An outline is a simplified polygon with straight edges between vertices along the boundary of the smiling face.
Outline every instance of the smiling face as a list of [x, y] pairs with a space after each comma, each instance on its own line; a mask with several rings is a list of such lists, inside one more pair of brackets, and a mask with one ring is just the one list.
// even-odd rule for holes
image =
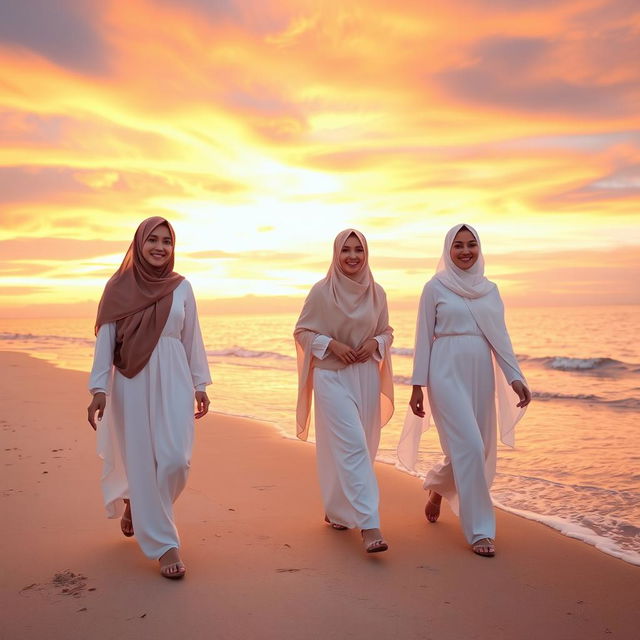
[[152, 267], [161, 267], [168, 263], [172, 256], [174, 248], [172, 236], [168, 227], [164, 224], [160, 224], [153, 230], [144, 243], [142, 249], [142, 256]]
[[362, 244], [355, 234], [351, 234], [345, 242], [341, 250], [339, 259], [340, 267], [343, 273], [349, 277], [355, 276], [363, 267], [365, 263], [365, 251]]
[[474, 235], [468, 229], [463, 228], [456, 234], [450, 250], [450, 256], [454, 264], [459, 268], [463, 270], [467, 270], [475, 264], [479, 256], [479, 245]]

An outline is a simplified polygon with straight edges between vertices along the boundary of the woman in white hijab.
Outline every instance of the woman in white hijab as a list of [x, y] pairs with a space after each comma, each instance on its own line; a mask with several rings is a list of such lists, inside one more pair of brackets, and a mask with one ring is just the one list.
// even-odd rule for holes
[[[423, 487], [430, 492], [424, 513], [430, 522], [438, 521], [442, 496], [447, 499], [455, 513], [459, 515], [464, 534], [476, 554], [490, 557], [495, 555], [495, 519], [490, 491], [496, 468], [497, 421], [503, 443], [514, 447], [514, 428], [532, 398], [516, 359], [504, 321], [504, 308], [496, 285], [484, 277], [484, 261], [477, 232], [469, 224], [458, 224], [446, 234], [443, 254], [434, 277], [425, 285], [420, 302], [417, 322], [410, 408], [398, 447], [399, 461], [407, 468], [414, 469], [421, 434], [429, 425], [429, 417], [433, 416], [445, 457], [427, 473]], [[424, 399], [423, 387], [427, 388], [428, 401]]]
[[360, 528], [367, 553], [386, 551], [388, 546], [381, 533], [378, 509], [379, 495], [373, 464], [378, 447], [381, 427], [388, 422], [393, 412], [393, 389], [390, 354], [392, 330], [388, 323], [388, 312], [385, 292], [374, 280], [368, 265], [368, 250], [365, 236], [353, 229], [347, 229], [338, 234], [334, 242], [333, 259], [326, 277], [314, 285], [306, 299], [294, 332], [298, 359], [299, 388], [297, 408], [297, 434], [300, 439], [307, 440], [313, 394], [318, 474], [325, 511], [325, 521], [335, 529]]

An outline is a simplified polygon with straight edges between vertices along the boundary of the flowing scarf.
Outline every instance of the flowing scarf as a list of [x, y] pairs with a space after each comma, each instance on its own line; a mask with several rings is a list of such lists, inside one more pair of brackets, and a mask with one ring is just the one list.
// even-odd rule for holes
[[[504, 306], [496, 285], [484, 276], [484, 263], [479, 236], [475, 229], [467, 224], [458, 224], [449, 231], [445, 237], [444, 248], [434, 277], [446, 287], [463, 298], [478, 326], [494, 352], [503, 358], [516, 372], [520, 371], [504, 320]], [[496, 411], [500, 438], [504, 445], [515, 447], [515, 427], [527, 409], [517, 407], [517, 397], [514, 393], [494, 357], [493, 359], [496, 395]], [[420, 437], [430, 426], [431, 413], [427, 393], [424, 397], [425, 418], [419, 418], [408, 409], [397, 450], [399, 461], [406, 468], [414, 470], [417, 459]], [[478, 242], [479, 254], [477, 261], [467, 270], [460, 269], [453, 262], [450, 253], [456, 235], [464, 227], [469, 230]], [[526, 384], [524, 376], [520, 375], [520, 379]]]
[[144, 220], [135, 232], [134, 238], [119, 268], [106, 284], [98, 309], [95, 327], [96, 334], [103, 324], [116, 322], [116, 344], [114, 354], [114, 365], [124, 376], [131, 378], [141, 371], [147, 363], [160, 337], [169, 315], [173, 299], [173, 292], [184, 278], [173, 271], [174, 253], [166, 264], [160, 267], [154, 267], [145, 260], [142, 253], [144, 244], [155, 229], [164, 223], [168, 228], [175, 247], [175, 233], [169, 222], [164, 218], [155, 216]]
[[[364, 235], [355, 229], [346, 229], [338, 234], [334, 241], [333, 258], [326, 277], [313, 286], [306, 299], [294, 332], [297, 354], [299, 384], [296, 417], [298, 438], [306, 440], [308, 436], [313, 385], [313, 368], [338, 370], [348, 366], [331, 352], [322, 361], [312, 355], [312, 345], [317, 335], [325, 335], [356, 349], [368, 339], [381, 335], [392, 335], [393, 330], [389, 325], [388, 310], [385, 292], [374, 280], [368, 264], [368, 247]], [[385, 349], [384, 357], [380, 363], [381, 389], [381, 425], [385, 425], [393, 413], [393, 388], [390, 349]], [[340, 265], [340, 254], [345, 243], [351, 235], [356, 236], [364, 250], [364, 260], [361, 268], [354, 276], [346, 276]]]

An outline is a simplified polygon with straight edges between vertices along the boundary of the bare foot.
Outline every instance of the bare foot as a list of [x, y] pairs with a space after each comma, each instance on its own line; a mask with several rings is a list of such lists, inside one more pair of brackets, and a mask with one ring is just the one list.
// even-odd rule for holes
[[472, 551], [478, 555], [486, 557], [491, 557], [495, 556], [495, 544], [493, 539], [489, 538], [482, 538], [474, 543], [472, 546]]
[[162, 576], [171, 579], [179, 579], [185, 576], [186, 570], [184, 563], [180, 559], [179, 553], [177, 548], [172, 548], [166, 552], [159, 558], [160, 568], [160, 572]]
[[124, 500], [126, 506], [123, 515], [121, 519], [121, 531], [125, 537], [132, 537], [134, 533], [130, 503], [129, 498]]
[[364, 529], [360, 531], [364, 542], [365, 549], [367, 553], [373, 553], [386, 551], [388, 548], [388, 544], [384, 539], [379, 528], [373, 528], [371, 529]]
[[434, 491], [429, 491], [429, 497], [427, 502], [425, 506], [425, 516], [429, 522], [434, 523], [438, 520], [440, 513], [442, 496]]

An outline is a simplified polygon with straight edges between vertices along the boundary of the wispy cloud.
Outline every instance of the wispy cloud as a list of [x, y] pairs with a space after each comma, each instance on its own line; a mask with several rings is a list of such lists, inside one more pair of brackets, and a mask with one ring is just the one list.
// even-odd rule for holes
[[[35, 0], [29, 3], [7, 2], [0, 7], [0, 263], [1, 305], [95, 301], [109, 272], [116, 268], [139, 220], [151, 215], [165, 215], [177, 226], [178, 266], [194, 279], [200, 297], [298, 296], [327, 270], [334, 234], [352, 225], [368, 234], [375, 274], [397, 300], [414, 297], [437, 260], [446, 229], [465, 219], [479, 228], [510, 299], [523, 303], [557, 283], [554, 300], [628, 300], [623, 286], [634, 269], [629, 263], [602, 270], [600, 278], [575, 268], [582, 258], [613, 261], [622, 240], [637, 251], [640, 196], [640, 13], [634, 0], [435, 1], [407, 0], [397, 6], [384, 0], [348, 3], [281, 0], [247, 4], [236, 0], [58, 1]], [[533, 256], [527, 269], [520, 262], [523, 248]]]

